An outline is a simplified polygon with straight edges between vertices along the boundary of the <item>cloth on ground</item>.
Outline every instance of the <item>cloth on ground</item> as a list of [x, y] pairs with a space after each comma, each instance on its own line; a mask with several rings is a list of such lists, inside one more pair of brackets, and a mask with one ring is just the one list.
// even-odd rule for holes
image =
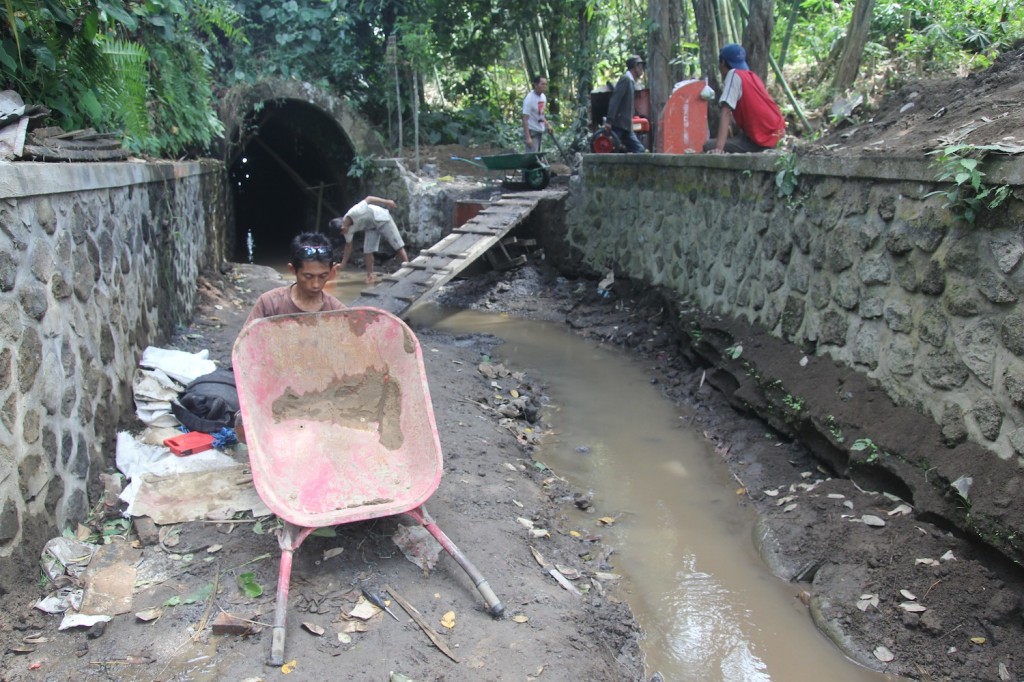
[[233, 371], [226, 369], [219, 369], [193, 380], [171, 405], [172, 412], [188, 430], [214, 434], [218, 433], [221, 429], [233, 427], [235, 414], [240, 409]]

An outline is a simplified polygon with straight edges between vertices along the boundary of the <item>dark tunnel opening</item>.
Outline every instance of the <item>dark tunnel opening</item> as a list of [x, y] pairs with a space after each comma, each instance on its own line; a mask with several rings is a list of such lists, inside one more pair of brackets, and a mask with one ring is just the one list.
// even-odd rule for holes
[[[287, 261], [289, 243], [296, 234], [308, 231], [328, 232], [327, 221], [342, 214], [357, 199], [358, 185], [346, 175], [356, 154], [339, 123], [320, 108], [298, 100], [278, 99], [265, 101], [253, 109], [243, 122], [242, 142], [229, 167], [229, 179], [234, 207], [236, 237], [233, 256], [236, 261], [273, 265]], [[337, 241], [337, 235], [328, 235]]]

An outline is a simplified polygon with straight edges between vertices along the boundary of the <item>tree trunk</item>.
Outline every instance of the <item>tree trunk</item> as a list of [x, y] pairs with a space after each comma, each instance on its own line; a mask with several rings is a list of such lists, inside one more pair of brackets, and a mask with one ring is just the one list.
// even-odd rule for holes
[[648, 19], [651, 29], [648, 41], [647, 67], [646, 78], [650, 94], [650, 107], [651, 139], [657, 140], [658, 119], [672, 91], [672, 86], [679, 80], [678, 67], [673, 67], [671, 61], [677, 57], [680, 43], [681, 13], [681, 6], [678, 0], [648, 0]]
[[767, 81], [767, 76], [769, 65], [769, 53], [774, 25], [774, 17], [773, 10], [774, 0], [750, 0], [747, 25], [743, 35], [743, 44], [747, 53], [747, 62], [750, 67], [763, 81]]
[[[707, 78], [709, 84], [718, 94], [722, 92], [718, 66], [719, 40], [714, 8], [714, 3], [709, 0], [693, 0], [693, 4], [699, 48], [700, 66], [703, 76]], [[719, 110], [717, 100], [709, 102], [708, 113], [709, 130], [714, 134], [717, 129]]]
[[834, 90], [838, 93], [843, 92], [851, 87], [856, 80], [871, 24], [875, 0], [856, 0], [856, 2], [833, 83]]
[[799, 17], [801, 0], [790, 0], [791, 5], [785, 33], [782, 43], [778, 64], [780, 71], [784, 70], [788, 54], [788, 49], [795, 26], [796, 21]]

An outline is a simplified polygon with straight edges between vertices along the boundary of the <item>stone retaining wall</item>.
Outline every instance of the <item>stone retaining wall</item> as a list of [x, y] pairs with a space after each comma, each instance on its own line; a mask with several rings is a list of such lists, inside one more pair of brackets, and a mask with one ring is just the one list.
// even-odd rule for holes
[[798, 188], [789, 198], [780, 197], [776, 184], [776, 155], [734, 156], [589, 155], [570, 195], [567, 231], [569, 242], [590, 266], [666, 287], [686, 303], [762, 326], [780, 338], [833, 358], [876, 379], [896, 402], [924, 412], [938, 422], [949, 445], [970, 439], [1005, 459], [1015, 458], [1024, 465], [1024, 315], [1019, 302], [1024, 289], [1024, 164], [1009, 162], [988, 167], [987, 182], [1015, 186], [1015, 193], [1004, 206], [969, 225], [944, 208], [944, 197], [924, 197], [937, 188], [934, 170], [923, 161], [805, 157], [796, 161]]
[[133, 409], [131, 378], [142, 351], [191, 318], [199, 270], [217, 265], [224, 259], [222, 239], [228, 218], [223, 169], [219, 162], [182, 163], [0, 164], [0, 482], [0, 556], [8, 556], [22, 541], [28, 529], [58, 530], [86, 515], [89, 505], [88, 485], [95, 482], [97, 469], [110, 460], [116, 427], [122, 415]]

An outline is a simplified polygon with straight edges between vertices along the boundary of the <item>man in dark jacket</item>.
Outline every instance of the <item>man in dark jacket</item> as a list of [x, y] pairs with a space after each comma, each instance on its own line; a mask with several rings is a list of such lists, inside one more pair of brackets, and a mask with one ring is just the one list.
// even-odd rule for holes
[[[704, 144], [704, 151], [713, 154], [759, 152], [775, 147], [785, 133], [785, 122], [778, 106], [768, 93], [759, 76], [748, 68], [745, 48], [737, 44], [728, 44], [720, 50], [719, 69], [724, 79], [720, 105], [721, 112], [717, 137]], [[737, 135], [729, 137], [730, 127], [734, 120], [738, 129]]]
[[609, 103], [608, 113], [605, 128], [611, 130], [625, 147], [628, 153], [643, 153], [645, 149], [633, 130], [634, 99], [637, 80], [642, 77], [645, 69], [645, 62], [639, 55], [633, 55], [626, 60], [627, 69], [616, 85]]

